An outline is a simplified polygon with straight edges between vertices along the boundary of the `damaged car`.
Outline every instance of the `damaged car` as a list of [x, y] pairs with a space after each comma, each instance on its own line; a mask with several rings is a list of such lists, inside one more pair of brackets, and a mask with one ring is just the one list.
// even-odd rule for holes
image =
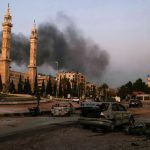
[[81, 111], [79, 121], [80, 124], [85, 127], [96, 127], [103, 128], [111, 130], [111, 131], [115, 129], [116, 126], [120, 126], [126, 124], [134, 124], [134, 119], [133, 115], [129, 112], [128, 112], [124, 106], [119, 103], [115, 102], [93, 102], [89, 103], [85, 102], [81, 104], [81, 108], [80, 109]]
[[56, 103], [56, 104], [52, 106], [51, 111], [52, 116], [70, 116], [73, 112], [73, 107], [71, 103], [67, 102], [58, 102], [60, 103]]

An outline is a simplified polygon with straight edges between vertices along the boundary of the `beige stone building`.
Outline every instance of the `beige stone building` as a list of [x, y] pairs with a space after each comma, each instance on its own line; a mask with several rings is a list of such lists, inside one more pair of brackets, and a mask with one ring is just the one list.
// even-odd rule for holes
[[69, 72], [65, 71], [67, 72], [64, 71], [62, 72], [58, 72], [57, 75], [56, 79], [59, 86], [60, 80], [61, 78], [62, 80], [65, 76], [65, 78], [69, 79], [69, 80], [71, 84], [71, 87], [73, 82], [74, 82], [78, 85], [83, 84], [85, 88], [86, 79], [84, 74], [83, 76], [83, 74], [79, 72], [75, 72], [71, 71], [72, 72], [67, 71]]
[[147, 79], [147, 84], [149, 88], [150, 86], [150, 76], [148, 76]]
[[57, 83], [57, 90], [58, 92], [60, 81], [61, 79], [65, 78], [69, 79], [70, 84], [72, 89], [76, 87], [76, 94], [74, 94], [71, 96], [75, 95], [81, 98], [83, 98], [85, 95], [85, 89], [86, 79], [84, 74], [83, 76], [83, 74], [79, 72], [75, 72], [71, 71], [70, 72], [68, 71], [61, 71], [63, 72], [58, 72], [56, 77]]
[[86, 94], [86, 97], [92, 98], [96, 96], [94, 95], [97, 95], [97, 86], [94, 84], [90, 82], [86, 82], [85, 90]]
[[37, 29], [35, 23], [35, 21], [31, 31], [30, 40], [30, 57], [29, 61], [28, 70], [26, 73], [14, 71], [15, 70], [10, 70], [11, 59], [10, 55], [11, 51], [11, 29], [13, 26], [11, 22], [12, 22], [12, 17], [10, 13], [10, 10], [9, 5], [6, 12], [6, 14], [4, 17], [4, 21], [2, 25], [3, 26], [2, 35], [2, 47], [0, 57], [0, 73], [2, 80], [3, 87], [3, 91], [7, 92], [8, 91], [8, 87], [12, 79], [17, 89], [17, 85], [19, 80], [20, 74], [21, 76], [23, 81], [28, 78], [30, 83], [32, 92], [33, 92], [34, 85], [37, 69], [36, 58], [37, 48], [37, 44], [38, 36]]

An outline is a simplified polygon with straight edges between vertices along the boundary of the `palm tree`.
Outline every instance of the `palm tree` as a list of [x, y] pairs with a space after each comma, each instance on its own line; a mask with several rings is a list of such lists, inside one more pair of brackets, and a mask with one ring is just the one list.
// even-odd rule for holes
[[103, 101], [107, 101], [107, 97], [108, 91], [107, 92], [108, 88], [108, 86], [105, 82], [104, 85], [103, 83], [101, 87], [102, 91], [102, 95]]

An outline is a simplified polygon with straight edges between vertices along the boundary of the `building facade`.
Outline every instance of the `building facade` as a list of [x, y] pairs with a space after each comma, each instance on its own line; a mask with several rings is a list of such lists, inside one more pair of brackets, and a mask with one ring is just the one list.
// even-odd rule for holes
[[148, 75], [147, 80], [147, 84], [149, 88], [150, 86], [150, 76]]
[[85, 91], [86, 79], [84, 74], [83, 76], [83, 74], [79, 72], [67, 71], [61, 71], [63, 72], [58, 72], [56, 77], [57, 83], [57, 91], [58, 91], [60, 83], [60, 81], [64, 79], [65, 78], [69, 80], [71, 87], [71, 89], [75, 88], [76, 89], [76, 93], [75, 95], [79, 97], [81, 97], [85, 96]]
[[78, 85], [83, 84], [85, 88], [85, 86], [86, 80], [85, 75], [81, 74], [83, 73], [77, 72], [72, 72], [74, 71], [71, 72], [67, 71], [69, 72], [65, 71], [67, 72], [64, 71], [62, 72], [58, 72], [57, 75], [56, 79], [59, 86], [59, 84], [61, 79], [65, 78], [69, 79], [71, 86], [72, 87], [73, 86], [73, 82], [74, 82]]

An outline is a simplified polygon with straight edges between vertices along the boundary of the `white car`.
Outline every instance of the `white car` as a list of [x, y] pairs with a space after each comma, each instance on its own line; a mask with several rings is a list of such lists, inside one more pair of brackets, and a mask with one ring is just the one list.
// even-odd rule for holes
[[78, 97], [73, 97], [72, 100], [72, 102], [79, 102], [80, 101]]
[[118, 126], [125, 124], [131, 123], [132, 124], [134, 123], [134, 119], [132, 114], [126, 110], [126, 108], [122, 105], [118, 103], [114, 102], [94, 102], [88, 103], [86, 102], [81, 104], [81, 112], [80, 116], [81, 116], [79, 119], [79, 123], [84, 126], [97, 127], [106, 128], [112, 130], [114, 130], [115, 127]]

